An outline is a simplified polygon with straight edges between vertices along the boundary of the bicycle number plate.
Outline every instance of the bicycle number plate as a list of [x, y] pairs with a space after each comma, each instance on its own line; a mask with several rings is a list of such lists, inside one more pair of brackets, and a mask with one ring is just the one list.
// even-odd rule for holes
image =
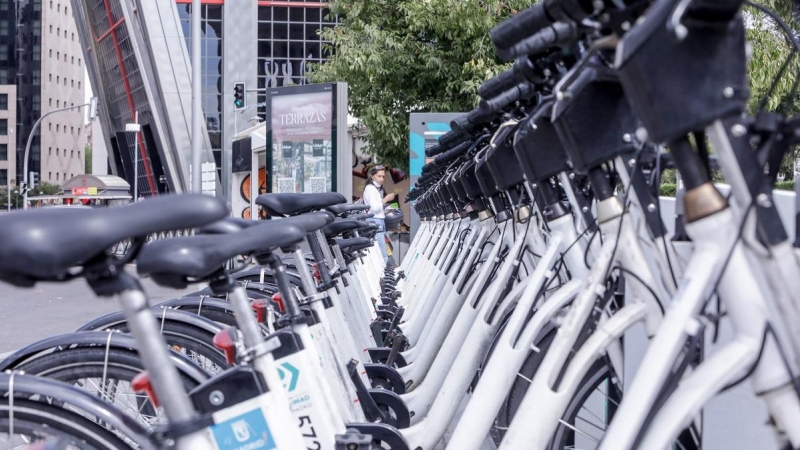
[[271, 450], [277, 448], [276, 444], [269, 427], [264, 413], [259, 405], [260, 396], [227, 409], [217, 412], [214, 416], [215, 425], [211, 426], [209, 430], [219, 450]]

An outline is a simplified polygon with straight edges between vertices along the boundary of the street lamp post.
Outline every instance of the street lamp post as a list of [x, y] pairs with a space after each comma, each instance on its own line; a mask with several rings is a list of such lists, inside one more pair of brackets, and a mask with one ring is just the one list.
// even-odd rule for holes
[[23, 183], [21, 187], [23, 192], [23, 209], [28, 209], [27, 198], [28, 174], [28, 164], [30, 149], [36, 131], [43, 119], [55, 113], [84, 107], [85, 106], [90, 106], [90, 121], [94, 119], [96, 112], [97, 98], [93, 97], [89, 103], [52, 110], [43, 115], [35, 122], [28, 138], [24, 154], [23, 167]]
[[139, 138], [139, 134], [141, 130], [141, 126], [139, 123], [139, 114], [137, 109], [134, 116], [134, 123], [126, 124], [125, 129], [126, 132], [135, 132], [134, 163], [134, 183], [133, 202], [136, 202], [138, 199], [138, 154]]

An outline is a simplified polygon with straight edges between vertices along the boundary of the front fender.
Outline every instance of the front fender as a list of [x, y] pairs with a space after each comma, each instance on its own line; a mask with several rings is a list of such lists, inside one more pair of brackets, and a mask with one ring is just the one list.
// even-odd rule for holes
[[[75, 346], [104, 346], [138, 352], [138, 346], [134, 338], [126, 333], [113, 332], [109, 342], [109, 332], [103, 331], [80, 331], [72, 333], [52, 336], [19, 349], [0, 361], [0, 371], [12, 370], [36, 355], [45, 352], [56, 351]], [[171, 352], [170, 356], [179, 371], [200, 384], [211, 376], [199, 367], [185, 356], [176, 352]]]

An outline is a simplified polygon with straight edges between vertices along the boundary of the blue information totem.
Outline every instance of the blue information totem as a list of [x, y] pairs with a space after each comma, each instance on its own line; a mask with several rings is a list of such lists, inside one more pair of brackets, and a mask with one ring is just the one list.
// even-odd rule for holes
[[[435, 145], [438, 141], [439, 137], [450, 130], [450, 122], [464, 113], [410, 113], [410, 138], [409, 142], [410, 150], [409, 154], [410, 184], [412, 188], [421, 174], [422, 167], [426, 162], [425, 149]], [[412, 241], [420, 223], [420, 219], [415, 210], [411, 208], [410, 232]]]

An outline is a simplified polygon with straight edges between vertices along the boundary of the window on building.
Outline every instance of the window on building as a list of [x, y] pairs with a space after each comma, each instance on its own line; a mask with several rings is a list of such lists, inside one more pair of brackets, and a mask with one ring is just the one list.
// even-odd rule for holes
[[65, 15], [69, 14], [68, 13], [68, 8], [69, 7], [65, 6]]
[[7, 161], [8, 159], [8, 144], [0, 144], [0, 161]]
[[0, 111], [3, 111], [8, 109], [8, 94], [2, 93], [0, 93]]
[[8, 36], [10, 31], [9, 28], [10, 24], [9, 20], [0, 20], [0, 36]]
[[0, 119], [0, 135], [7, 135], [8, 133], [8, 119], [2, 118], [4, 119]]
[[75, 41], [75, 33], [72, 33], [71, 36], [72, 41]]
[[[56, 127], [56, 131], [59, 132], [60, 130], [60, 124], [57, 124]], [[58, 154], [58, 148], [57, 150], [57, 156]]]
[[70, 156], [71, 158], [74, 157], [74, 150], [71, 150], [70, 152]]
[[75, 87], [75, 80], [71, 80], [71, 87]]
[[0, 11], [8, 11], [9, 9], [9, 4], [12, 2], [0, 2]]
[[52, 156], [52, 147], [49, 147], [48, 150], [48, 156]]
[[0, 185], [4, 185], [2, 186], [8, 185], [8, 170], [6, 169], [0, 169]]
[[50, 9], [53, 9], [53, 1], [51, 0], [50, 3]]
[[78, 87], [80, 90], [81, 86], [81, 81], [78, 81]]
[[74, 127], [71, 126], [70, 129], [70, 134], [74, 134]]
[[71, 58], [71, 64], [75, 64], [75, 58], [73, 55]]
[[81, 156], [81, 152], [82, 151], [78, 150], [77, 153], [78, 158], [82, 157]]
[[33, 6], [33, 10], [36, 11], [41, 11], [41, 4], [37, 2], [34, 2]]
[[52, 82], [52, 74], [49, 74], [48, 78], [49, 76], [49, 81]]
[[[65, 39], [68, 37], [68, 31], [65, 29], [64, 35]], [[66, 59], [65, 60], [66, 62]]]
[[[60, 100], [56, 100], [56, 107], [59, 108], [60, 106]], [[58, 126], [57, 124], [57, 132], [58, 130], [59, 124]]]
[[56, 83], [60, 83], [60, 76], [57, 75], [56, 78]]
[[49, 27], [49, 31], [52, 35], [53, 29], [53, 25], [50, 25]]
[[81, 66], [81, 58], [79, 58], [78, 61], [78, 65]]
[[32, 27], [33, 35], [34, 36], [40, 36], [41, 34], [41, 23], [38, 19], [33, 22], [33, 29]]
[[7, 61], [8, 59], [9, 46], [6, 44], [0, 44], [0, 61]]
[[59, 37], [60, 35], [60, 27], [57, 27], [56, 29], [56, 33]]
[[[49, 123], [48, 126], [48, 131], [52, 131], [52, 123]], [[52, 104], [52, 100], [51, 98], [51, 102]]]
[[8, 84], [9, 82], [8, 69], [4, 68], [0, 68], [0, 84]]
[[59, 175], [60, 175], [57, 171], [56, 176], [56, 181], [59, 181]]
[[49, 102], [48, 106], [52, 106], [52, 98], [49, 98]]
[[57, 52], [56, 54], [56, 58], [59, 59], [60, 59], [60, 52]]
[[41, 83], [41, 74], [40, 70], [34, 70], [33, 73], [33, 84], [36, 85], [40, 85]]
[[41, 56], [41, 49], [40, 45], [34, 45], [33, 50], [33, 60], [35, 61], [39, 61]]
[[61, 7], [60, 3], [58, 4], [57, 5], [57, 11], [59, 12], [61, 11]]
[[[65, 52], [64, 57], [64, 62], [67, 62], [67, 55]], [[66, 37], [66, 30], [65, 32], [65, 39]]]
[[60, 154], [60, 150], [58, 147], [56, 150], [56, 156], [59, 156]]
[[53, 51], [51, 48], [49, 51], [49, 56], [51, 59], [53, 55]]
[[52, 179], [52, 172], [48, 172], [48, 181], [51, 181]]

